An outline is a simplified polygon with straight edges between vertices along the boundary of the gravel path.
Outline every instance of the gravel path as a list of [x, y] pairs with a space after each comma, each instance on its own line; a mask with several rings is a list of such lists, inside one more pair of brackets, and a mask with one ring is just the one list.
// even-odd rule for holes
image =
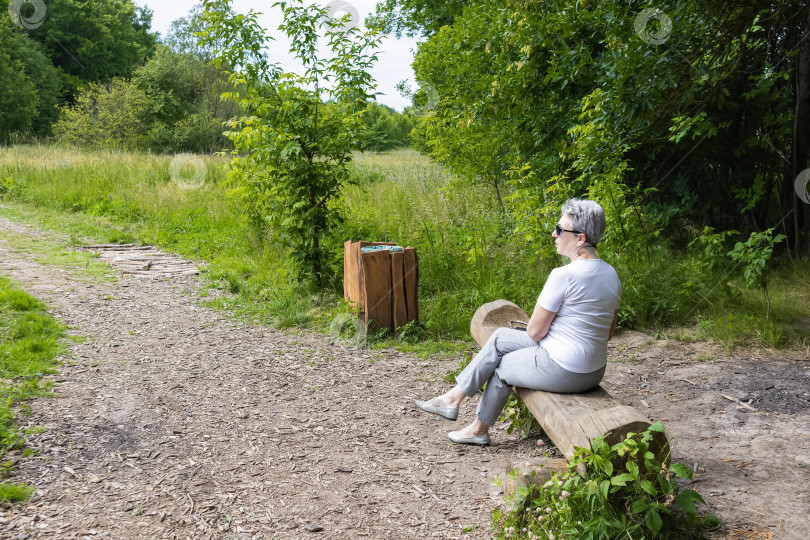
[[[87, 337], [82, 343], [70, 343], [54, 387], [56, 397], [32, 400], [33, 415], [19, 418], [22, 427], [42, 426], [48, 429], [27, 439], [37, 456], [20, 460], [11, 481], [35, 484], [38, 493], [28, 504], [0, 509], [0, 538], [113, 538], [117, 539], [232, 538], [489, 538], [489, 511], [500, 500], [492, 481], [510, 461], [541, 455], [534, 439], [522, 440], [499, 425], [493, 431], [493, 447], [460, 447], [447, 441], [445, 432], [472, 419], [475, 404], [467, 404], [457, 424], [418, 413], [411, 400], [436, 395], [449, 387], [441, 378], [457, 360], [421, 360], [396, 351], [352, 348], [313, 332], [293, 334], [235, 321], [200, 304], [201, 280], [191, 277], [153, 279], [124, 275], [116, 282], [99, 281], [78, 270], [37, 263], [32, 255], [9, 248], [2, 235], [41, 237], [41, 233], [0, 217], [0, 274], [8, 275], [51, 306], [53, 313], [71, 327], [70, 334]], [[610, 343], [611, 360], [603, 386], [620, 400], [663, 422], [674, 441], [674, 458], [697, 470], [693, 486], [729, 527], [717, 537], [805, 539], [810, 526], [810, 364], [807, 351], [784, 351], [777, 356], [749, 350], [730, 354], [707, 344], [657, 340], [636, 332], [626, 332]], [[749, 399], [756, 412], [728, 402], [723, 395]]]
[[[54, 314], [71, 327], [71, 334], [88, 337], [82, 344], [71, 343], [55, 385], [56, 397], [33, 400], [33, 416], [19, 419], [24, 426], [47, 426], [47, 431], [27, 438], [38, 457], [21, 460], [12, 479], [37, 485], [37, 495], [29, 505], [8, 511], [0, 517], [0, 537], [57, 538], [292, 538], [318, 532], [317, 537], [461, 538], [486, 536], [493, 499], [493, 479], [513, 456], [538, 454], [532, 442], [496, 431], [497, 446], [486, 448], [457, 447], [445, 439], [452, 423], [418, 414], [411, 404], [414, 398], [432, 395], [447, 386], [440, 378], [455, 362], [425, 361], [396, 352], [346, 347], [328, 337], [310, 333], [293, 335], [231, 320], [222, 313], [199, 305], [199, 281], [189, 277], [158, 279], [122, 276], [118, 282], [98, 282], [56, 266], [42, 265], [0, 243], [0, 270], [50, 305]], [[17, 234], [38, 234], [16, 223], [0, 220], [0, 230]]]

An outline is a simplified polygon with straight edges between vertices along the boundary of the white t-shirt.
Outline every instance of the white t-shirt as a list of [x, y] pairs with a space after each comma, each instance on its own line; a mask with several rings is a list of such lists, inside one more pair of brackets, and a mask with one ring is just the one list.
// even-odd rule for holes
[[612, 267], [601, 259], [581, 259], [552, 270], [538, 298], [537, 305], [556, 314], [546, 335], [539, 343], [548, 353], [550, 358], [566, 370], [577, 373], [589, 373], [602, 368], [607, 362], [607, 344], [614, 313], [619, 307], [622, 288], [618, 275]]

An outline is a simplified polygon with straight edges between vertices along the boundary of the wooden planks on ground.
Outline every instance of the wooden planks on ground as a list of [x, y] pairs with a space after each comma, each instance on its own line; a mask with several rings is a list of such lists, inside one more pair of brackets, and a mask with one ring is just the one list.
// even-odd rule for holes
[[199, 274], [199, 267], [196, 262], [184, 260], [177, 255], [161, 252], [152, 246], [136, 246], [132, 244], [96, 244], [82, 246], [83, 250], [98, 253], [100, 259], [106, 262], [111, 266], [119, 268], [123, 274], [135, 275], [149, 277], [167, 277]]

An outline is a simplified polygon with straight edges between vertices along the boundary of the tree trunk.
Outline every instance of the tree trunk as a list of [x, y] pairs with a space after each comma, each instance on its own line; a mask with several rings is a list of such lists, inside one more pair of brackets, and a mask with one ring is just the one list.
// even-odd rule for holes
[[[793, 133], [792, 176], [788, 181], [785, 191], [787, 201], [793, 200], [793, 229], [792, 234], [795, 251], [797, 256], [810, 253], [810, 244], [808, 240], [807, 221], [810, 216], [805, 204], [793, 190], [795, 178], [807, 167], [810, 156], [810, 40], [806, 34], [810, 29], [810, 10], [808, 10], [803, 40], [799, 47], [797, 58], [796, 81], [795, 112]], [[786, 212], [791, 208], [788, 204]]]

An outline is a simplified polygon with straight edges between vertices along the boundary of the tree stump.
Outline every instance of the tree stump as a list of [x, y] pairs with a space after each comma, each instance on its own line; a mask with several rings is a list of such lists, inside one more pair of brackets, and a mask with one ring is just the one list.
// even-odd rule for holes
[[[652, 424], [645, 415], [632, 407], [623, 405], [603, 388], [599, 386], [590, 391], [577, 394], [560, 394], [522, 388], [513, 388], [546, 433], [568, 460], [573, 456], [575, 447], [590, 448], [591, 440], [600, 435], [611, 445], [623, 440], [629, 432], [640, 433]], [[510, 320], [528, 320], [526, 313], [515, 304], [504, 300], [497, 300], [479, 307], [471, 321], [471, 332], [479, 346], [483, 345], [496, 329], [507, 325]], [[667, 445], [666, 435], [656, 432], [650, 448], [655, 454]]]

